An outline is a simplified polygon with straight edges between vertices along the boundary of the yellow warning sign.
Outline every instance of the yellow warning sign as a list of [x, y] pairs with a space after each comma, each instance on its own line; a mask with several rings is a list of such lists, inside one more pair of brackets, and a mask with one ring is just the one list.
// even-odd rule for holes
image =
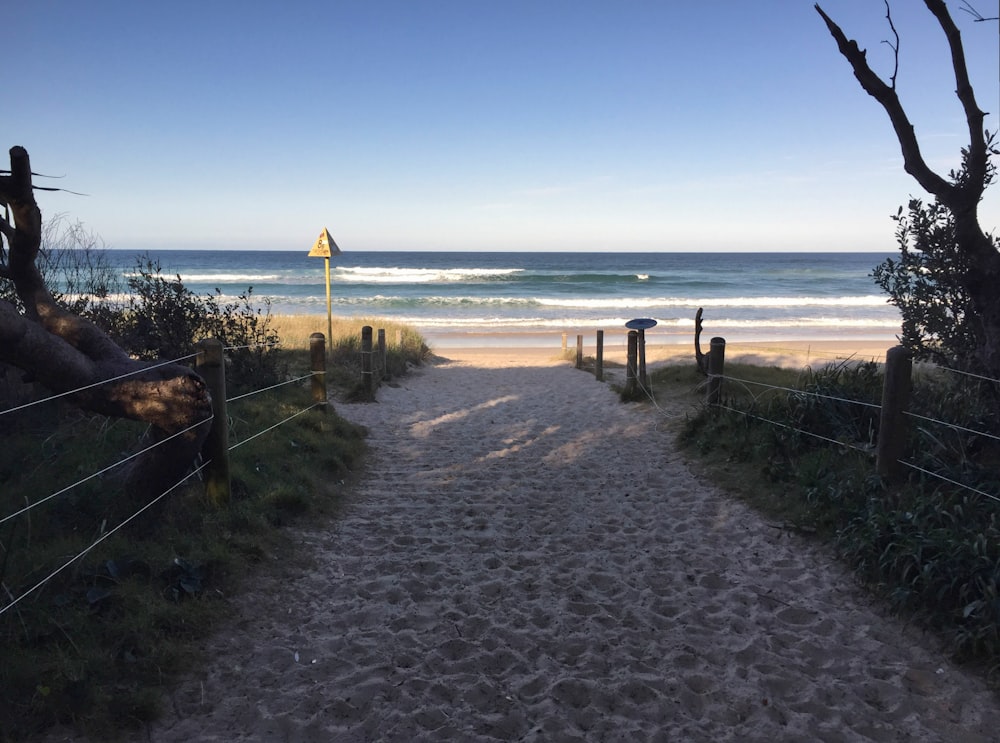
[[325, 227], [315, 242], [312, 248], [308, 254], [308, 257], [321, 257], [328, 258], [341, 252], [339, 248]]

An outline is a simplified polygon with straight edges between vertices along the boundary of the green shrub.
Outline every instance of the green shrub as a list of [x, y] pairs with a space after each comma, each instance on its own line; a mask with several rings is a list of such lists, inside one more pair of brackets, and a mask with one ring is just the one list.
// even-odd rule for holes
[[234, 301], [223, 303], [220, 291], [200, 297], [184, 286], [180, 277], [166, 278], [158, 261], [146, 257], [138, 260], [135, 271], [127, 280], [130, 294], [118, 320], [111, 329], [125, 350], [142, 358], [159, 359], [181, 358], [195, 352], [195, 345], [199, 340], [214, 337], [231, 349], [226, 353], [227, 379], [231, 391], [238, 393], [276, 384], [285, 378], [287, 370], [278, 351], [279, 339], [271, 324], [270, 301], [266, 298], [255, 302], [251, 286]]
[[[121, 494], [95, 478], [0, 526], [0, 608], [77, 554], [86, 554], [0, 618], [0, 741], [26, 740], [54, 723], [68, 724], [97, 740], [108, 740], [157, 716], [163, 692], [180, 671], [200, 661], [192, 656], [192, 639], [204, 636], [224, 615], [229, 604], [221, 598], [242, 589], [254, 579], [248, 565], [293, 558], [291, 539], [274, 527], [335, 514], [340, 493], [357, 468], [364, 449], [362, 431], [331, 413], [308, 412], [261, 436], [251, 437], [312, 404], [308, 380], [231, 403], [233, 441], [246, 442], [232, 452], [233, 500], [223, 509], [208, 502], [196, 478], [95, 548], [88, 548], [94, 538], [117, 526], [131, 511], [123, 512]], [[55, 431], [9, 437], [11, 446], [0, 449], [0, 517], [118, 459], [137, 435], [133, 423], [77, 413], [63, 419]], [[296, 375], [305, 372], [308, 356], [302, 351], [293, 362]]]
[[[864, 581], [887, 599], [893, 609], [915, 618], [943, 634], [957, 658], [982, 660], [993, 670], [1000, 669], [1000, 499], [1000, 420], [991, 383], [939, 372], [917, 375], [912, 396], [909, 439], [904, 460], [912, 464], [903, 482], [885, 482], [875, 475], [870, 449], [878, 438], [878, 411], [883, 372], [877, 364], [849, 364], [804, 373], [786, 390], [759, 390], [727, 380], [725, 406], [737, 411], [703, 408], [685, 422], [679, 441], [709, 464], [711, 472], [773, 518], [825, 534]], [[947, 482], [963, 483], [986, 495]], [[945, 480], [922, 473], [920, 469], [938, 474]]]

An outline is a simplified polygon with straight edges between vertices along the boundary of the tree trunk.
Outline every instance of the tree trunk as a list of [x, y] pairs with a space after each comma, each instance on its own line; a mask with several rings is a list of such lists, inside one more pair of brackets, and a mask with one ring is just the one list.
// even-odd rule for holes
[[0, 278], [11, 281], [23, 306], [23, 313], [9, 302], [0, 302], [0, 361], [12, 364], [55, 393], [68, 393], [66, 399], [84, 409], [113, 417], [122, 417], [147, 423], [152, 427], [147, 438], [152, 442], [167, 442], [132, 461], [123, 478], [129, 495], [155, 495], [181, 478], [190, 468], [208, 431], [207, 421], [211, 419], [211, 401], [205, 384], [192, 369], [177, 362], [160, 366], [131, 358], [94, 324], [65, 310], [55, 302], [35, 264], [41, 242], [41, 214], [34, 198], [28, 153], [17, 145], [10, 150], [11, 174], [0, 176], [0, 201], [8, 208], [13, 220], [0, 219], [0, 229], [9, 247], [6, 263], [0, 264]]
[[981, 324], [981, 343], [979, 348], [974, 351], [975, 359], [984, 372], [1000, 378], [1000, 297], [997, 290], [1000, 284], [1000, 259], [995, 259], [982, 268], [982, 272], [965, 285]]
[[1000, 284], [1000, 253], [994, 240], [984, 232], [977, 215], [983, 193], [992, 180], [995, 169], [990, 160], [993, 138], [984, 128], [984, 112], [979, 108], [970, 82], [960, 33], [942, 0], [924, 0], [924, 4], [938, 22], [948, 42], [956, 85], [955, 92], [963, 110], [968, 129], [969, 145], [963, 149], [963, 172], [958, 176], [952, 174], [949, 180], [931, 170], [922, 156], [914, 129], [897, 95], [894, 74], [889, 85], [868, 66], [865, 50], [860, 49], [856, 41], [849, 40], [839, 26], [830, 19], [818, 4], [814, 6], [836, 41], [840, 52], [850, 64], [862, 88], [882, 105], [889, 117], [900, 145], [905, 171], [953, 214], [955, 227], [955, 250], [967, 270], [957, 278], [967, 293], [979, 323], [979, 347], [968, 350], [967, 360], [994, 376], [1000, 376]]

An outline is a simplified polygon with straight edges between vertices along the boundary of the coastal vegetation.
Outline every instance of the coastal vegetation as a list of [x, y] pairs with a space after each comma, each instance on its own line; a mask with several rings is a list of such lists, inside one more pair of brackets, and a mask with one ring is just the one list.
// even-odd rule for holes
[[[910, 427], [906, 448], [910, 475], [893, 482], [876, 475], [873, 448], [879, 425], [877, 407], [882, 392], [883, 372], [880, 364], [854, 361], [805, 370], [732, 364], [725, 375], [746, 382], [725, 381], [719, 406], [702, 405], [704, 380], [694, 365], [665, 367], [654, 372], [653, 385], [658, 397], [691, 400], [695, 411], [678, 426], [679, 443], [691, 457], [697, 470], [763, 513], [776, 528], [824, 540], [856, 572], [857, 577], [896, 612], [939, 633], [957, 660], [980, 664], [995, 684], [1000, 678], [1000, 501], [992, 495], [1000, 492], [1000, 416], [996, 413], [996, 391], [993, 382], [926, 369], [915, 377], [911, 407], [917, 423]], [[934, 426], [931, 421], [949, 421], [949, 427]]]
[[[53, 222], [43, 225], [32, 188], [27, 151], [14, 147], [9, 174], [0, 175], [0, 199], [11, 211], [0, 223], [6, 246], [0, 267], [0, 361], [17, 368], [30, 381], [69, 398], [9, 418], [0, 455], [0, 656], [0, 740], [21, 740], [60, 722], [102, 739], [156, 717], [161, 692], [180, 671], [196, 662], [194, 647], [228, 614], [233, 596], [258, 580], [246, 565], [270, 566], [272, 578], [298, 561], [281, 526], [332, 514], [361, 461], [364, 433], [329, 411], [287, 417], [311, 405], [306, 382], [288, 385], [236, 403], [227, 424], [241, 445], [232, 465], [233, 501], [223, 509], [210, 503], [196, 484], [137, 512], [134, 505], [190, 471], [204, 439], [210, 404], [201, 380], [185, 361], [200, 338], [215, 337], [231, 348], [228, 375], [236, 392], [257, 390], [309, 374], [308, 335], [318, 329], [272, 315], [267, 301], [248, 290], [233, 301], [194, 294], [152, 260], [141, 262], [122, 288], [92, 248], [100, 241], [75, 224], [60, 235], [84, 247], [85, 260], [63, 265], [47, 263], [58, 253], [42, 251]], [[804, 372], [736, 366], [731, 374], [768, 385], [765, 392], [727, 383], [721, 406], [701, 406], [681, 424], [680, 441], [705, 473], [768, 515], [775, 528], [825, 538], [860, 578], [896, 610], [941, 634], [959, 660], [980, 662], [993, 677], [1000, 671], [1000, 504], [1000, 425], [993, 382], [931, 372], [917, 377], [911, 412], [925, 420], [949, 420], [948, 430], [912, 425], [907, 446], [915, 466], [906, 478], [890, 481], [876, 476], [871, 460], [883, 370], [875, 363], [848, 363]], [[988, 131], [970, 85], [957, 29], [941, 0], [924, 0], [946, 34], [970, 140], [959, 168], [943, 178], [925, 163], [891, 77], [887, 84], [869, 68], [863, 52], [816, 6], [862, 86], [888, 111], [908, 170], [934, 201], [913, 200], [896, 214], [900, 257], [879, 265], [873, 276], [903, 313], [902, 341], [916, 356], [957, 368], [1000, 376], [1000, 243], [979, 224], [978, 203], [995, 176], [996, 133]], [[355, 394], [360, 363], [359, 326], [374, 321], [355, 320], [330, 340], [328, 381], [344, 395]], [[390, 325], [384, 376], [395, 379], [430, 353], [418, 333]], [[100, 471], [145, 440], [168, 445], [128, 462], [123, 475], [88, 479], [42, 509], [27, 508], [85, 474]], [[699, 387], [694, 368], [670, 367], [654, 374], [654, 388], [675, 393]], [[278, 421], [282, 427], [269, 436], [253, 436]], [[56, 292], [49, 271], [67, 278]], [[28, 600], [12, 603], [37, 584]]]
[[[0, 453], [0, 611], [0, 741], [23, 740], [55, 724], [65, 724], [96, 739], [108, 739], [156, 717], [171, 679], [198, 662], [196, 647], [228, 615], [234, 595], [255, 590], [262, 575], [279, 576], [301, 560], [284, 526], [333, 515], [362, 462], [365, 433], [336, 415], [335, 409], [295, 415], [312, 404], [308, 379], [268, 390], [267, 386], [309, 376], [309, 335], [327, 327], [315, 318], [272, 317], [266, 299], [257, 299], [250, 289], [235, 302], [197, 295], [149, 261], [139, 261], [124, 292], [104, 262], [97, 239], [79, 225], [61, 224], [40, 261], [49, 284], [63, 287], [56, 300], [97, 324], [132, 356], [151, 359], [186, 357], [199, 337], [221, 336], [228, 347], [227, 378], [233, 393], [265, 391], [229, 404], [230, 440], [239, 444], [231, 458], [232, 501], [222, 509], [210, 502], [196, 478], [137, 515], [140, 498], [122, 488], [114, 463], [135, 449], [147, 428], [142, 422], [102, 415], [55, 401], [5, 416]], [[328, 360], [328, 387], [334, 399], [349, 396], [358, 384], [358, 340], [361, 326], [374, 320], [337, 320]], [[429, 354], [423, 339], [408, 326], [389, 326], [385, 376], [399, 377]], [[40, 588], [13, 606], [13, 600], [42, 581]], [[75, 555], [79, 558], [53, 578], [48, 576]], [[60, 496], [28, 510], [50, 492]], [[278, 423], [282, 425], [265, 435], [254, 435]]]
[[[897, 94], [896, 80], [899, 69], [899, 39], [886, 1], [886, 16], [893, 39], [887, 42], [895, 54], [895, 66], [887, 82], [869, 67], [866, 54], [821, 8], [815, 6], [864, 91], [874, 98], [887, 113], [901, 148], [905, 169], [933, 199], [929, 204], [911, 197], [905, 212], [901, 206], [895, 216], [900, 258], [887, 260], [876, 268], [874, 278], [901, 311], [903, 323], [901, 341], [917, 358], [932, 359], [939, 363], [1000, 378], [1000, 292], [1000, 239], [982, 229], [978, 211], [984, 192], [996, 176], [997, 130], [991, 132], [984, 127], [985, 114], [979, 107], [968, 72], [961, 34], [943, 0], [925, 0], [925, 4], [947, 39], [956, 92], [967, 126], [968, 144], [961, 149], [961, 165], [944, 176], [934, 171], [924, 159], [912, 124]], [[966, 10], [980, 21], [997, 21], [977, 15], [966, 2]]]
[[[75, 554], [85, 552], [83, 558], [0, 617], [0, 712], [4, 721], [0, 734], [3, 741], [23, 740], [53, 724], [67, 724], [96, 739], [106, 740], [155, 717], [164, 691], [177, 673], [200, 661], [195, 655], [196, 641], [210, 633], [227, 614], [234, 594], [254, 590], [258, 574], [280, 568], [293, 558], [289, 535], [279, 527], [335, 513], [342, 491], [354, 475], [363, 450], [363, 433], [334, 415], [316, 412], [296, 417], [271, 434], [245, 441], [231, 456], [232, 501], [222, 509], [209, 502], [199, 482], [176, 490], [91, 551], [87, 546], [132, 514], [130, 499], [98, 477], [0, 527], [0, 579], [5, 590], [0, 609]], [[63, 410], [56, 421], [28, 420], [5, 432], [0, 464], [4, 486], [0, 499], [0, 514], [5, 515], [117, 460], [135, 445], [138, 423]], [[231, 404], [231, 437], [240, 442], [310, 404], [309, 389], [298, 385]], [[306, 352], [288, 356], [291, 374], [302, 374], [309, 366]]]
[[0, 221], [0, 279], [13, 301], [0, 301], [0, 362], [21, 370], [24, 375], [82, 410], [144, 423], [147, 427], [143, 437], [149, 445], [120, 471], [126, 492], [149, 496], [183, 476], [197, 455], [210, 427], [211, 400], [203, 380], [187, 365], [170, 358], [154, 365], [129, 353], [96, 323], [60, 302], [38, 266], [44, 232], [41, 211], [35, 199], [32, 169], [27, 151], [21, 146], [10, 148], [10, 170], [0, 176], [0, 201], [7, 211]]
[[[384, 364], [376, 364], [375, 374], [385, 382], [390, 384], [406, 374], [411, 368], [424, 362], [431, 356], [431, 351], [422, 335], [411, 326], [402, 323], [376, 318], [333, 318], [331, 330], [333, 339], [329, 357], [328, 378], [329, 383], [342, 391], [347, 399], [357, 399], [362, 397], [361, 375], [362, 371], [362, 327], [369, 326], [376, 332], [382, 329], [385, 333], [386, 347]], [[320, 332], [326, 333], [326, 322], [322, 320], [317, 323], [316, 316], [279, 315], [271, 317], [276, 332], [290, 345], [297, 347], [308, 347], [308, 336], [317, 331], [317, 325], [321, 326]]]
[[[863, 89], [885, 108], [900, 144], [907, 172], [935, 199], [929, 205], [915, 198], [895, 215], [901, 257], [881, 263], [872, 275], [903, 315], [901, 342], [916, 359], [937, 362], [914, 376], [909, 400], [905, 474], [891, 477], [877, 475], [875, 462], [885, 370], [880, 364], [851, 361], [803, 371], [730, 366], [719, 403], [703, 405], [680, 426], [679, 443], [695, 458], [699, 469], [774, 520], [774, 527], [824, 538], [867, 585], [899, 613], [939, 633], [958, 660], [979, 663], [995, 683], [1000, 677], [1000, 415], [997, 411], [1000, 354], [1000, 242], [979, 225], [978, 204], [995, 175], [996, 132], [988, 132], [969, 81], [960, 34], [943, 1], [924, 0], [947, 38], [959, 100], [968, 126], [969, 145], [962, 149], [962, 167], [942, 178], [923, 160], [912, 126], [896, 93], [896, 69], [887, 83], [869, 68], [864, 51], [816, 6]], [[673, 390], [700, 388], [703, 381], [694, 368], [668, 368], [657, 373], [655, 388]], [[891, 46], [898, 57], [899, 38]], [[886, 2], [890, 30], [895, 32]]]

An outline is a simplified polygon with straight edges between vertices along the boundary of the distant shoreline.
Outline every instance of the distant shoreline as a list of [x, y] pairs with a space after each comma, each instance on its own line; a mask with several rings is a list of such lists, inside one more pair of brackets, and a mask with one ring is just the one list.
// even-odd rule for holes
[[[727, 337], [727, 360], [794, 366], [843, 360], [884, 360], [886, 350], [898, 344], [896, 337], [842, 334], [838, 337], [814, 338], [786, 337], [777, 332], [770, 338], [765, 331], [750, 335], [735, 333]], [[566, 351], [575, 352], [578, 334], [582, 337], [584, 356], [594, 356], [596, 349], [596, 329], [579, 330], [574, 329], [471, 331], [427, 329], [412, 325], [435, 354], [450, 358], [505, 355], [514, 358], [542, 358], [562, 354], [564, 339]], [[694, 360], [694, 333], [658, 333], [646, 331], [647, 362]], [[326, 316], [311, 313], [291, 315], [274, 313], [276, 328], [294, 329], [305, 338], [309, 332], [326, 332]], [[610, 362], [624, 362], [627, 354], [627, 328], [604, 328], [604, 357]], [[383, 319], [387, 328], [399, 325], [390, 318], [347, 318], [338, 315], [334, 317], [335, 324], [348, 320], [362, 320], [377, 327]], [[702, 332], [701, 349], [707, 354], [712, 333]]]
[[[896, 341], [821, 340], [817, 341], [786, 340], [774, 342], [727, 343], [726, 362], [797, 368], [808, 366], [818, 366], [845, 361], [884, 361], [886, 352]], [[461, 344], [429, 344], [435, 355], [454, 360], [495, 362], [501, 357], [517, 361], [549, 359], [562, 353], [561, 336], [555, 335], [548, 344], [525, 344], [525, 338], [509, 333], [501, 338], [493, 336], [488, 343], [481, 337], [478, 345], [468, 338]], [[687, 343], [646, 345], [647, 364], [696, 362], [693, 338]], [[627, 348], [621, 343], [605, 344], [604, 351], [605, 363], [625, 364]], [[595, 342], [592, 336], [584, 339], [583, 355], [592, 357], [595, 353]], [[574, 353], [576, 349], [576, 337], [567, 338], [567, 352]], [[708, 339], [704, 339], [700, 347], [705, 354], [709, 351]]]
[[[332, 260], [330, 296], [334, 317], [350, 319], [378, 317], [415, 328], [440, 347], [472, 346], [481, 334], [487, 346], [511, 333], [523, 334], [526, 345], [549, 345], [545, 335], [605, 330], [607, 342], [624, 337], [625, 323], [638, 318], [654, 318], [658, 324], [647, 332], [648, 344], [685, 344], [693, 335], [696, 311], [705, 309], [705, 335], [771, 342], [778, 338], [890, 340], [900, 332], [901, 318], [868, 276], [881, 256], [867, 252], [734, 252], [709, 255], [692, 252], [531, 252], [346, 251]], [[210, 294], [225, 302], [238, 302], [252, 286], [252, 300], [268, 301], [272, 314], [305, 315], [322, 323], [327, 309], [323, 262], [295, 251], [267, 251], [176, 250], [151, 254], [162, 263], [164, 276], [179, 275], [186, 288], [199, 295]], [[118, 251], [112, 260], [125, 278], [132, 274], [127, 251]]]

